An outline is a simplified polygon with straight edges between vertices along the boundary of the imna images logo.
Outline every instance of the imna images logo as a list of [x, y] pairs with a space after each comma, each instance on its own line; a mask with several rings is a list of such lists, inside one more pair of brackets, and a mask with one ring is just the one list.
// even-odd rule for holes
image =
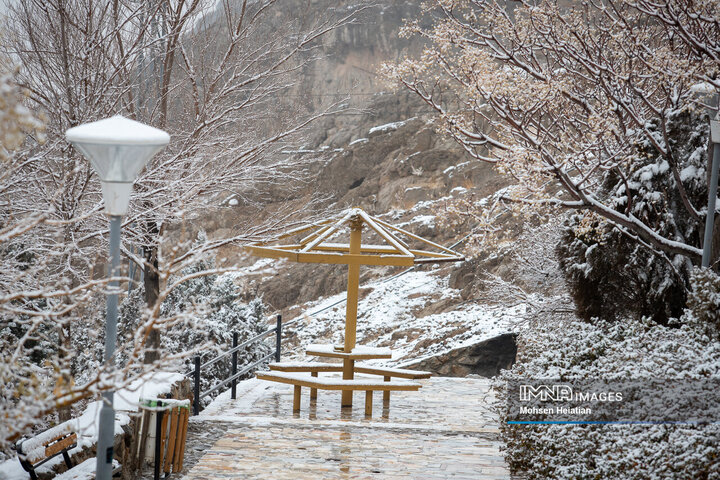
[[520, 401], [530, 401], [536, 399], [542, 401], [573, 401], [573, 390], [570, 385], [560, 385], [520, 385], [519, 391]]

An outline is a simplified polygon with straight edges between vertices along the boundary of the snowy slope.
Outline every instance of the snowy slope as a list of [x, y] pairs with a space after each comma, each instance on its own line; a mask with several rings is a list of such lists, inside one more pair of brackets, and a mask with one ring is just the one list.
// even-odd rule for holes
[[[396, 364], [432, 355], [440, 354], [452, 349], [473, 344], [509, 331], [515, 331], [517, 323], [525, 313], [525, 304], [509, 307], [488, 307], [471, 301], [463, 302], [459, 290], [448, 287], [448, 275], [432, 271], [411, 271], [406, 274], [361, 285], [361, 299], [358, 306], [357, 340], [359, 345], [392, 347], [394, 357], [389, 361], [375, 361], [379, 363]], [[303, 348], [312, 343], [323, 343], [343, 344], [345, 305], [343, 293], [303, 305], [306, 314], [291, 320], [283, 335], [294, 340], [290, 356], [296, 359], [304, 358]], [[435, 314], [434, 307], [441, 306], [440, 302], [450, 306]]]

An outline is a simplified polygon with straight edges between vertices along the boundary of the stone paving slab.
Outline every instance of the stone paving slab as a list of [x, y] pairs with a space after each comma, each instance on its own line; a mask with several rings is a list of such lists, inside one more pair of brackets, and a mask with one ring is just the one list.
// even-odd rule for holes
[[390, 409], [382, 409], [382, 394], [376, 391], [374, 417], [367, 420], [364, 415], [364, 392], [355, 395], [354, 409], [340, 409], [340, 392], [319, 391], [317, 403], [309, 401], [309, 389], [304, 389], [300, 415], [292, 413], [292, 386], [252, 380], [239, 384], [238, 400], [230, 400], [226, 391], [198, 417], [192, 418], [193, 425], [223, 423], [228, 429], [185, 475], [185, 480], [274, 478], [283, 479], [509, 479], [510, 475], [499, 450], [498, 421], [489, 404], [493, 398], [487, 380], [478, 378], [433, 378], [425, 381], [419, 392], [392, 392]]

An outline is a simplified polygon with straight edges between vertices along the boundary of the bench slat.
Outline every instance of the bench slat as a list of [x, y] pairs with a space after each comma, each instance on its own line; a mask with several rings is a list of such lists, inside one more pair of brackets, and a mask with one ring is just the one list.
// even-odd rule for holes
[[325, 390], [350, 390], [365, 391], [372, 390], [414, 391], [420, 388], [421, 384], [415, 382], [395, 381], [388, 382], [367, 380], [353, 380], [333, 379], [309, 377], [305, 375], [294, 373], [264, 372], [258, 372], [255, 376], [259, 379]]
[[391, 350], [385, 347], [377, 347], [357, 346], [349, 353], [339, 351], [332, 345], [311, 344], [307, 346], [306, 351], [307, 355], [323, 357], [349, 359], [359, 360], [370, 359], [389, 359], [392, 357]]
[[[269, 370], [287, 372], [341, 372], [343, 368], [342, 364], [305, 362], [280, 362], [269, 364]], [[361, 373], [411, 379], [423, 379], [432, 377], [432, 372], [407, 369], [380, 367], [356, 364], [354, 368], [355, 373]]]
[[359, 373], [378, 375], [393, 377], [412, 379], [424, 379], [429, 378], [433, 375], [431, 372], [423, 371], [418, 371], [406, 369], [391, 368], [368, 366], [355, 364], [354, 372]]
[[45, 451], [45, 457], [51, 457], [59, 453], [63, 450], [71, 448], [76, 444], [77, 438], [77, 434], [73, 433], [60, 440], [46, 446]]
[[16, 445], [16, 449], [20, 454], [24, 454], [32, 464], [42, 460], [46, 447], [53, 442], [73, 432], [71, 422], [65, 422], [61, 424], [39, 433], [33, 437], [19, 441]]
[[267, 366], [272, 370], [287, 372], [341, 372], [343, 368], [342, 363], [323, 363], [301, 362], [282, 362], [278, 363], [272, 363]]

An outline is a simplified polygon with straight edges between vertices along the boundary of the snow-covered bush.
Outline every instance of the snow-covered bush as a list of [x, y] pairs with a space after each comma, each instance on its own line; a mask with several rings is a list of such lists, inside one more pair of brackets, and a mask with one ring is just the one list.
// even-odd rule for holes
[[[655, 321], [662, 323], [682, 315], [686, 300], [686, 290], [689, 286], [690, 262], [682, 255], [671, 256], [649, 248], [635, 236], [629, 236], [593, 213], [574, 214], [570, 219], [557, 249], [558, 259], [580, 316], [588, 320], [593, 317], [609, 319], [630, 315], [635, 317], [652, 316]], [[630, 177], [621, 177], [613, 170], [608, 171], [604, 180], [606, 202], [619, 212], [631, 215], [651, 225], [665, 237], [683, 239], [688, 243], [699, 247], [702, 223], [686, 214], [681, 195], [686, 195], [693, 205], [703, 205], [707, 195], [706, 180], [706, 158], [708, 127], [707, 116], [692, 113], [689, 109], [672, 113], [667, 119], [666, 134], [675, 141], [676, 158], [679, 180], [668, 173], [669, 164], [647, 140], [639, 141], [628, 161], [632, 165]], [[655, 124], [647, 126], [650, 131], [657, 131], [662, 127]], [[682, 188], [677, 187], [678, 180], [682, 183]]]
[[[529, 479], [701, 479], [720, 478], [720, 425], [693, 426], [660, 424], [654, 425], [507, 425], [507, 405], [499, 404], [502, 419], [501, 434], [507, 446], [505, 454], [510, 466], [515, 472], [527, 474]], [[563, 322], [548, 320], [531, 330], [533, 334], [520, 336], [521, 359], [512, 369], [504, 372], [498, 382], [498, 388], [503, 391], [504, 381], [546, 378], [565, 379], [597, 379], [679, 378], [700, 380], [720, 377], [720, 344], [688, 324], [675, 328], [659, 325], [649, 319], [629, 320], [622, 322]]]
[[[237, 331], [239, 343], [267, 330], [268, 326], [264, 319], [264, 308], [261, 299], [255, 299], [247, 303], [242, 302], [232, 274], [208, 274], [191, 278], [174, 288], [161, 305], [161, 318], [169, 319], [172, 326], [161, 333], [161, 350], [171, 354], [188, 352], [183, 371], [192, 371], [194, 356], [199, 354], [203, 363], [231, 347], [233, 334]], [[133, 290], [121, 306], [121, 333], [130, 334], [135, 331], [145, 309], [143, 287]], [[231, 375], [231, 356], [202, 370], [200, 390], [205, 391]], [[268, 340], [255, 343], [238, 352], [238, 370], [272, 351]], [[203, 259], [183, 270], [181, 276], [191, 276], [196, 273], [214, 269], [213, 260]], [[175, 281], [171, 276], [169, 283]]]

